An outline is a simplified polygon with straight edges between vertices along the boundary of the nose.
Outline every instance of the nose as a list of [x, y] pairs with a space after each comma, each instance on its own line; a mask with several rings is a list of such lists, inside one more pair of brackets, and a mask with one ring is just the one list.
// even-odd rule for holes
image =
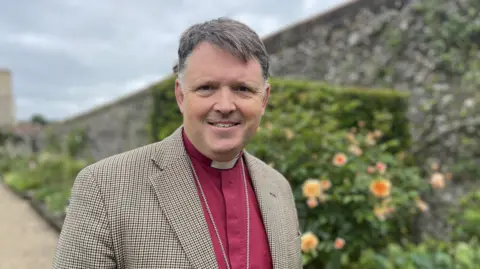
[[215, 103], [214, 107], [214, 110], [223, 114], [228, 114], [232, 112], [236, 109], [234, 92], [233, 94], [232, 90], [228, 87], [223, 87], [217, 91]]

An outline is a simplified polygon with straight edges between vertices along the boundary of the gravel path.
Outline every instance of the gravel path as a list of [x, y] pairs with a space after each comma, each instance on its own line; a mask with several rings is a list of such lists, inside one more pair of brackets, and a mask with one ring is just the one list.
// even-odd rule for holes
[[45, 269], [51, 269], [52, 265], [52, 259], [58, 238], [58, 234], [41, 218], [37, 214], [30, 206], [27, 202], [17, 197], [2, 184], [0, 184], [0, 269], [24, 269], [28, 268]]

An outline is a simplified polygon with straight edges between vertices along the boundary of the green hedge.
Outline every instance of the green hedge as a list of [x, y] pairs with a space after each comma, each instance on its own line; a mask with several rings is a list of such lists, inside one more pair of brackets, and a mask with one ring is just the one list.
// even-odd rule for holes
[[173, 132], [182, 122], [182, 116], [177, 105], [175, 98], [175, 77], [170, 77], [160, 82], [152, 85], [149, 90], [151, 91], [153, 100], [152, 111], [148, 128], [150, 132], [150, 136], [151, 142], [162, 140]]

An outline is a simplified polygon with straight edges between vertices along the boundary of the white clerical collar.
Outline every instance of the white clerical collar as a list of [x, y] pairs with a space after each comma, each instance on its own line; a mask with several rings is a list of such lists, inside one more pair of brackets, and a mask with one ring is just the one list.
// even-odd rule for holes
[[238, 154], [235, 158], [230, 161], [223, 162], [212, 160], [211, 165], [211, 167], [218, 169], [229, 169], [233, 168], [236, 163], [238, 159], [239, 155]]

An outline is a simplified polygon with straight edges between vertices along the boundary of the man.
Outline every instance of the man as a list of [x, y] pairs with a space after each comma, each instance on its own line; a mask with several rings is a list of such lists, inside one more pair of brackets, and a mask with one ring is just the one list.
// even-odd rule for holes
[[59, 239], [53, 269], [148, 268], [227, 268], [295, 269], [301, 267], [300, 238], [296, 209], [290, 185], [282, 175], [243, 149], [254, 136], [266, 108], [270, 92], [268, 80], [269, 59], [265, 47], [255, 32], [245, 25], [233, 20], [221, 18], [192, 26], [184, 32], [180, 40], [175, 91], [177, 102], [183, 117], [183, 125], [166, 139], [131, 151], [107, 158], [85, 168], [79, 174], [72, 189], [71, 204]]

